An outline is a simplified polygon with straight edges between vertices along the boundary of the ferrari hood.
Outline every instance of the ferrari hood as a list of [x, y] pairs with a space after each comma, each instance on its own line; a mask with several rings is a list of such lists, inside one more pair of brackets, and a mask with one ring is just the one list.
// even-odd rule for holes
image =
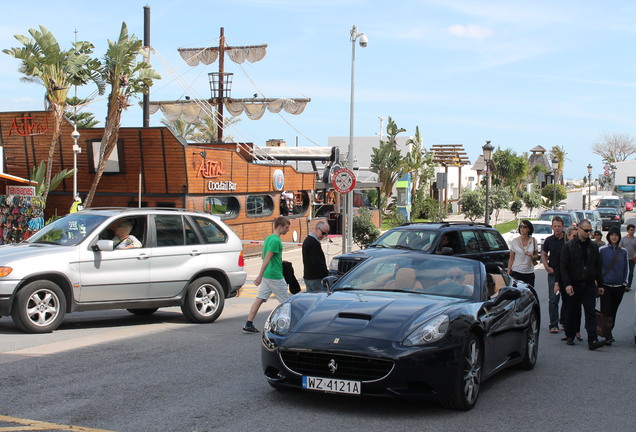
[[464, 300], [419, 294], [360, 291], [337, 291], [315, 302], [300, 319], [297, 325], [293, 327], [293, 333], [324, 334], [399, 341], [409, 334], [416, 326], [438, 315], [454, 304]]

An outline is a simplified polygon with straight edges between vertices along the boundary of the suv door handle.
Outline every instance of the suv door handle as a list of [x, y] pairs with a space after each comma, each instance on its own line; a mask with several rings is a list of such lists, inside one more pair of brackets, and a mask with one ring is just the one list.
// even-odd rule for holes
[[147, 254], [143, 253], [139, 255], [138, 255], [137, 259], [140, 260], [145, 260], [151, 257]]
[[197, 256], [201, 255], [201, 252], [197, 250], [192, 250], [190, 254], [192, 256]]

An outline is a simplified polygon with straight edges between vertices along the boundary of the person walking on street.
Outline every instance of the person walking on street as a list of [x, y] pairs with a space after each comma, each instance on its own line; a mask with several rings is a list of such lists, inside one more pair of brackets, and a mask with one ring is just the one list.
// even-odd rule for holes
[[321, 240], [327, 237], [329, 233], [329, 224], [325, 221], [320, 221], [314, 226], [314, 231], [307, 236], [303, 242], [302, 246], [303, 270], [303, 277], [307, 292], [316, 292], [327, 291], [321, 284], [322, 279], [328, 275], [328, 270], [324, 253], [321, 244]]
[[589, 237], [592, 230], [589, 220], [583, 219], [578, 223], [577, 236], [563, 246], [560, 258], [560, 276], [567, 294], [571, 297], [567, 303], [568, 310], [567, 315], [568, 321], [565, 329], [568, 345], [574, 345], [576, 310], [583, 306], [585, 317], [585, 326], [588, 338], [588, 349], [594, 350], [605, 345], [605, 340], [598, 340], [596, 326], [595, 300], [598, 294], [603, 294], [604, 290], [602, 286], [602, 262], [598, 247]]
[[[556, 276], [555, 289], [559, 289], [561, 301], [560, 317], [563, 331], [565, 329], [569, 320], [568, 315], [568, 302], [571, 300], [569, 295], [566, 292], [560, 276], [560, 263], [559, 267], [555, 269]], [[575, 313], [574, 321], [576, 324], [573, 330], [576, 340], [581, 341], [583, 340], [580, 333], [581, 311], [581, 307], [578, 307]], [[565, 243], [577, 237], [577, 226], [571, 225], [565, 229]], [[561, 341], [567, 341], [567, 336], [562, 336]]]
[[626, 228], [627, 230], [627, 235], [621, 238], [620, 242], [620, 246], [627, 250], [628, 257], [629, 269], [629, 274], [627, 284], [625, 291], [630, 292], [633, 279], [635, 263], [634, 259], [636, 255], [636, 243], [635, 228], [634, 224], [628, 224]]
[[[549, 331], [555, 334], [559, 332], [559, 304], [560, 296], [559, 285], [556, 283], [559, 266], [559, 260], [561, 249], [566, 241], [563, 221], [560, 216], [555, 216], [551, 222], [553, 234], [547, 237], [544, 241], [541, 254], [541, 260], [543, 265], [547, 272], [549, 303]], [[563, 324], [563, 317], [561, 317], [561, 324]]]
[[621, 238], [620, 229], [617, 227], [611, 227], [606, 237], [607, 241], [607, 245], [600, 248], [599, 251], [601, 255], [603, 266], [603, 282], [604, 292], [601, 296], [601, 311], [605, 316], [609, 318], [609, 333], [606, 339], [606, 344], [609, 345], [615, 341], [611, 332], [614, 327], [617, 311], [622, 300], [627, 284], [629, 272], [628, 257], [627, 251], [623, 248], [619, 246]]
[[533, 225], [527, 220], [521, 220], [519, 227], [520, 235], [510, 241], [510, 254], [508, 266], [508, 274], [514, 278], [520, 280], [533, 286], [535, 285], [534, 260], [539, 259], [536, 241], [532, 236], [533, 230]]
[[242, 330], [246, 333], [257, 333], [259, 332], [252, 323], [261, 305], [266, 302], [273, 293], [278, 300], [282, 302], [290, 296], [283, 274], [282, 254], [283, 248], [281, 237], [288, 232], [290, 224], [289, 220], [283, 216], [278, 216], [274, 222], [274, 232], [265, 239], [262, 254], [263, 261], [258, 276], [254, 279], [254, 284], [260, 287], [257, 295], [250, 309], [246, 323]]

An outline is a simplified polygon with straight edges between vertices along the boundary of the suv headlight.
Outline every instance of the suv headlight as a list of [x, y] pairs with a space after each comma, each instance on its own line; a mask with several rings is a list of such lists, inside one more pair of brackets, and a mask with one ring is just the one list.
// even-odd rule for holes
[[330, 263], [329, 269], [333, 271], [338, 271], [339, 258], [332, 258], [331, 262]]
[[450, 320], [448, 315], [442, 314], [423, 324], [416, 329], [404, 340], [403, 344], [406, 346], [412, 346], [425, 345], [439, 340], [446, 334], [449, 328]]
[[287, 335], [290, 331], [291, 327], [291, 303], [285, 303], [276, 308], [269, 317], [265, 325], [265, 330], [266, 330], [278, 335], [283, 336]]

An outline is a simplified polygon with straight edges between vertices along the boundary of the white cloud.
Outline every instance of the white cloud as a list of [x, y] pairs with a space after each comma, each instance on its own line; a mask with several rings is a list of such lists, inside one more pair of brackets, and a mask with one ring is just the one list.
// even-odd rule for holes
[[458, 37], [463, 37], [473, 39], [477, 39], [482, 40], [494, 36], [494, 32], [489, 28], [473, 24], [465, 25], [456, 24], [448, 27], [447, 31], [451, 34]]

